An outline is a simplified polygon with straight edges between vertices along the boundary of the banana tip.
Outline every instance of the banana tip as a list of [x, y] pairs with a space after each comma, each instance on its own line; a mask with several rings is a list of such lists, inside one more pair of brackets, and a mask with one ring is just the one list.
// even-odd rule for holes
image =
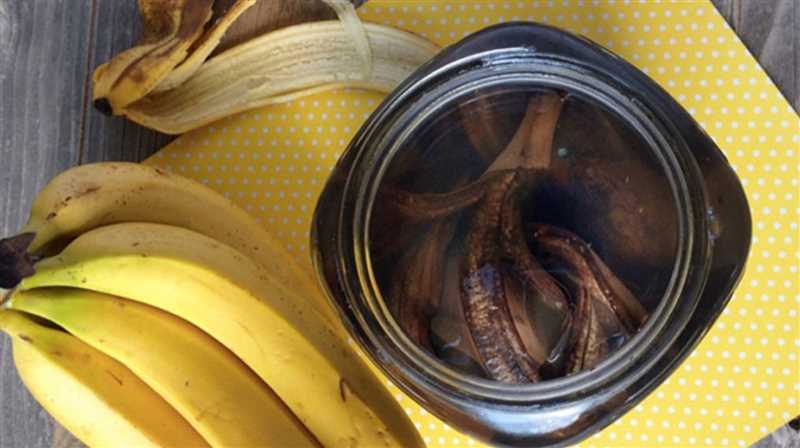
[[97, 110], [105, 115], [109, 116], [113, 114], [113, 110], [109, 101], [105, 98], [98, 98], [93, 101], [93, 105]]

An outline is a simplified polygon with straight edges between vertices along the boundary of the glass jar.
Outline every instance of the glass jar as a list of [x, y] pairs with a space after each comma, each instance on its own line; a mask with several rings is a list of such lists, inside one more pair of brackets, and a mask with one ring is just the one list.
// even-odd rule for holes
[[[669, 376], [695, 347], [725, 307], [742, 273], [749, 247], [751, 226], [749, 211], [741, 185], [720, 150], [676, 101], [638, 69], [592, 42], [558, 29], [531, 23], [509, 23], [488, 28], [448, 48], [399, 86], [366, 121], [336, 166], [319, 201], [313, 224], [312, 246], [318, 277], [354, 339], [395, 384], [429, 411], [452, 426], [488, 443], [511, 446], [548, 446], [577, 443], [623, 415]], [[539, 236], [538, 226], [560, 225], [584, 239], [573, 252], [597, 263], [638, 297], [647, 317], [615, 344], [611, 332], [602, 341], [604, 355], [587, 364], [586, 355], [576, 355], [580, 329], [586, 325], [575, 294], [584, 284], [545, 265], [567, 298], [568, 311], [558, 326], [564, 333], [547, 344], [535, 381], [514, 381], [509, 369], [497, 368], [509, 340], [529, 348], [533, 333], [518, 326], [519, 335], [484, 348], [482, 338], [503, 333], [482, 333], [470, 303], [474, 288], [463, 274], [469, 259], [502, 250], [503, 226], [487, 227], [479, 220], [501, 209], [490, 205], [489, 189], [460, 205], [449, 232], [419, 216], [455, 216], [429, 207], [420, 214], [408, 209], [454, 191], [468, 190], [498, 167], [520, 133], [526, 116], [546, 99], [559, 97], [561, 113], [549, 138], [531, 130], [526, 141], [552, 144], [543, 166], [532, 165], [540, 180], [522, 194], [524, 233]], [[424, 282], [437, 299], [411, 308], [407, 286]], [[409, 255], [420, 251], [421, 241], [450, 255], [437, 257], [430, 267]], [[467, 339], [473, 356], [451, 358], [444, 350]], [[481, 271], [480, 278], [512, 278], [516, 261], [505, 272], [497, 260], [497, 270]], [[546, 244], [534, 239], [520, 243], [539, 257], [548, 258]], [[455, 258], [454, 282], [441, 264]], [[510, 304], [504, 316], [522, 320]], [[397, 190], [409, 195], [396, 207]], [[560, 347], [561, 359], [553, 358], [554, 344]]]

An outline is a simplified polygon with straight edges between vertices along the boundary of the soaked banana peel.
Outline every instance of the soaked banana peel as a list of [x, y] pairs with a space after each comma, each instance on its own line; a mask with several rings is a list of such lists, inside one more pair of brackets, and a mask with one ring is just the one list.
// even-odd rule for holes
[[[170, 2], [180, 7], [168, 14], [156, 8], [164, 8], [165, 0], [139, 0], [146, 31], [139, 45], [118, 55], [108, 63], [97, 67], [93, 76], [95, 105], [106, 112], [124, 116], [144, 126], [170, 134], [179, 134], [242, 111], [269, 104], [288, 101], [322, 91], [343, 87], [352, 87], [389, 92], [412, 72], [436, 54], [438, 47], [420, 36], [387, 26], [361, 23], [350, 0], [324, 0], [336, 13], [340, 20], [305, 23], [288, 27], [259, 36], [208, 59], [226, 32], [256, 0], [238, 0], [211, 25], [213, 1]], [[202, 8], [203, 19], [197, 19], [198, 11], [191, 8]]]

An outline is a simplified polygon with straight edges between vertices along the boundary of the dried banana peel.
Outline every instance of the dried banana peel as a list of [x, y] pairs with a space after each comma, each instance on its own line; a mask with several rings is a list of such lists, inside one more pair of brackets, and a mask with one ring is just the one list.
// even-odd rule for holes
[[146, 95], [178, 65], [186, 58], [190, 48], [203, 34], [205, 24], [209, 21], [212, 15], [213, 0], [139, 0], [139, 8], [142, 16], [144, 32], [138, 45], [117, 55], [108, 63], [97, 68], [94, 74], [94, 88], [93, 99], [98, 108], [116, 113]]
[[245, 11], [256, 3], [256, 0], [237, 0], [214, 24], [203, 36], [199, 41], [190, 55], [161, 81], [155, 87], [154, 92], [169, 90], [181, 84], [189, 78], [201, 65], [219, 44], [226, 31]]
[[314, 22], [288, 27], [260, 36], [206, 60], [226, 31], [255, 0], [237, 0], [216, 22], [197, 38], [181, 52], [170, 52], [177, 60], [164, 61], [159, 67], [169, 67], [168, 71], [143, 72], [148, 83], [145, 89], [140, 80], [127, 79], [130, 72], [116, 67], [139, 67], [141, 55], [161, 55], [176, 46], [168, 37], [154, 43], [145, 43], [117, 56], [109, 63], [97, 67], [94, 74], [95, 83], [94, 96], [96, 105], [107, 105], [109, 112], [126, 117], [142, 125], [170, 134], [182, 133], [235, 113], [272, 103], [283, 102], [322, 91], [342, 87], [355, 87], [388, 92], [437, 52], [438, 47], [422, 37], [390, 27], [374, 24], [363, 24], [358, 18], [350, 0], [322, 0], [337, 13], [339, 21]]
[[[191, 55], [155, 87], [154, 92], [160, 92], [173, 89], [188, 79], [200, 66], [219, 44], [225, 33], [246, 10], [255, 4], [257, 0], [237, 0], [206, 33], [195, 46]], [[362, 60], [364, 73], [368, 75], [371, 71], [372, 57], [371, 50], [366, 32], [362, 23], [356, 13], [354, 4], [349, 0], [321, 0], [336, 13], [343, 26], [353, 39], [353, 44]]]
[[362, 68], [365, 75], [370, 76], [372, 69], [372, 51], [367, 34], [362, 22], [358, 17], [356, 13], [354, 4], [349, 0], [321, 0], [334, 10], [343, 26], [351, 35], [353, 39], [353, 44], [361, 59], [363, 64]]
[[171, 90], [150, 95], [124, 109], [121, 114], [140, 124], [170, 134], [181, 133], [244, 110], [300, 97], [321, 91], [344, 86], [357, 87], [387, 92], [391, 90], [438, 51], [437, 47], [428, 41], [410, 33], [380, 25], [366, 24], [365, 28], [373, 54], [372, 69], [368, 76], [363, 73], [360, 57], [354, 47], [350, 36], [337, 21], [323, 21], [288, 27], [265, 35], [233, 48], [206, 62], [186, 82]]

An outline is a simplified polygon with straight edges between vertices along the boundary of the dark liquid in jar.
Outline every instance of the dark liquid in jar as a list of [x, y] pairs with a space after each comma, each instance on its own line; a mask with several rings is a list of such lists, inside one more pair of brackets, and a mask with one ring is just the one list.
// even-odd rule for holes
[[370, 225], [370, 254], [380, 291], [400, 326], [411, 340], [446, 364], [466, 374], [509, 383], [539, 382], [592, 369], [636, 335], [659, 303], [671, 275], [676, 247], [677, 214], [668, 181], [647, 143], [618, 117], [594, 102], [568, 92], [510, 87], [479, 92], [446, 110], [405, 143], [394, 158], [378, 194]]

